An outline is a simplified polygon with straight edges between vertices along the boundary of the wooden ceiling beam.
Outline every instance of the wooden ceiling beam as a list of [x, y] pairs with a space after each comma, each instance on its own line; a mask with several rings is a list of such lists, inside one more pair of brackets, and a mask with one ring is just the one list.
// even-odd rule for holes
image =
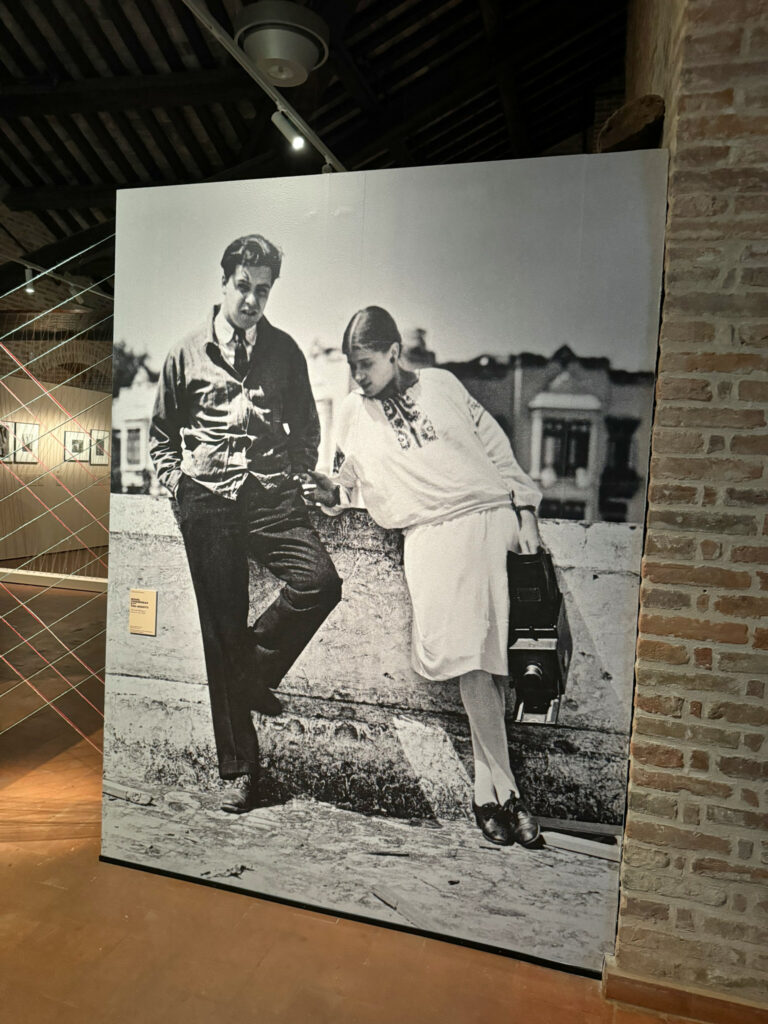
[[[546, 77], [559, 67], [560, 62], [557, 58], [562, 54], [568, 60], [579, 60], [585, 48], [595, 46], [606, 48], [606, 34], [617, 32], [625, 33], [626, 17], [625, 10], [620, 7], [612, 8], [608, 5], [609, 14], [598, 20], [588, 21], [580, 31], [567, 34], [559, 43], [545, 51], [536, 51], [534, 56], [520, 62], [519, 69], [527, 81], [535, 77], [531, 72], [536, 68], [542, 68], [539, 77]], [[579, 5], [573, 5], [577, 11]]]
[[[104, 210], [113, 210], [116, 200], [116, 186], [67, 186], [45, 185], [31, 188], [18, 187], [8, 189], [2, 200], [10, 209], [21, 210], [85, 210], [93, 208]], [[297, 173], [303, 168], [294, 161], [289, 162], [272, 152], [265, 153], [221, 170], [203, 180], [209, 182], [264, 177], [283, 176]], [[147, 183], [137, 183], [134, 187], [143, 187]]]
[[395, 11], [387, 10], [387, 5], [378, 5], [382, 16], [372, 16], [367, 11], [352, 20], [347, 44], [356, 52], [361, 51], [370, 54], [374, 51], [391, 47], [398, 40], [407, 40], [415, 34], [425, 31], [434, 37], [435, 32], [435, 23], [443, 19], [453, 20], [457, 6], [460, 6], [461, 0], [446, 0], [438, 5], [432, 0], [411, 0], [410, 3], [389, 5], [395, 7]]
[[516, 79], [515, 67], [512, 52], [512, 32], [508, 27], [507, 14], [511, 6], [514, 15], [514, 4], [510, 5], [499, 0], [478, 0], [483, 20], [489, 52], [493, 55], [495, 67], [494, 73], [505, 114], [510, 146], [510, 156], [521, 157], [529, 155], [530, 145], [522, 111]]
[[155, 64], [142, 43], [130, 18], [126, 12], [124, 5], [120, 0], [100, 0], [104, 12], [103, 16], [111, 21], [125, 48], [141, 74], [145, 76], [151, 75], [157, 72]]
[[504, 115], [500, 112], [487, 118], [479, 118], [477, 123], [465, 126], [457, 131], [449, 138], [440, 143], [428, 143], [424, 145], [421, 155], [428, 163], [452, 162], [456, 153], [462, 152], [464, 147], [474, 143], [478, 139], [483, 139], [504, 130], [505, 120]]
[[191, 176], [190, 172], [180, 154], [175, 139], [171, 138], [167, 127], [159, 122], [156, 111], [151, 110], [146, 112], [142, 119], [142, 123], [149, 134], [155, 146], [168, 165], [175, 180], [186, 182]]
[[[204, 147], [196, 135], [183, 109], [173, 108], [167, 110], [167, 116], [177, 135], [195, 167], [194, 178], [199, 175], [206, 176], [212, 172], [214, 165]], [[136, 8], [152, 36], [172, 74], [179, 74], [185, 70], [184, 63], [163, 21], [153, 4], [144, 4]], [[205, 118], [204, 129], [210, 127], [209, 136], [220, 160], [225, 163], [230, 154], [230, 150], [213, 119], [206, 116], [201, 108], [201, 124]]]
[[[105, 258], [113, 260], [110, 247], [113, 243], [105, 241], [115, 231], [114, 221], [109, 221], [76, 232], [24, 255], [28, 262], [41, 267], [51, 267], [71, 258], [95, 243], [104, 240], [105, 244], [86, 253], [78, 260], [73, 259], [59, 270], [64, 275], [91, 273], [94, 267], [100, 266]], [[21, 264], [11, 261], [0, 267], [0, 295], [24, 281], [24, 268]]]
[[31, 180], [37, 179], [44, 185], [55, 181], [60, 178], [61, 172], [59, 168], [54, 162], [51, 156], [40, 144], [25, 122], [17, 119], [6, 119], [6, 126], [11, 129], [12, 135], [7, 131], [3, 131], [3, 142], [5, 149], [24, 169]]
[[[70, 28], [69, 21], [62, 16], [53, 4], [46, 4], [43, 12], [38, 0], [37, 5], [38, 9], [50, 26], [52, 33], [58, 40], [60, 45], [65, 49], [69, 63], [77, 68], [77, 77], [88, 78], [98, 74], [98, 70], [77, 38]], [[69, 80], [73, 77], [70, 72], [66, 76]]]
[[369, 63], [374, 73], [378, 74], [382, 92], [386, 95], [391, 95], [402, 89], [408, 88], [413, 81], [418, 81], [427, 69], [430, 78], [441, 68], [458, 62], [467, 52], [482, 47], [487, 60], [492, 58], [487, 49], [480, 15], [471, 10], [443, 22], [440, 26], [431, 22], [423, 28], [388, 47], [383, 53], [370, 58]]
[[90, 79], [4, 86], [0, 101], [0, 117], [33, 117], [46, 114], [107, 112], [165, 107], [193, 106], [213, 102], [231, 102], [246, 99], [253, 101], [263, 94], [239, 66], [214, 70]]
[[[158, 123], [156, 110], [150, 110], [143, 115], [142, 120], [154, 143], [179, 180], [184, 181], [190, 177], [190, 172], [179, 153], [175, 141], [169, 140], [166, 128]], [[89, 8], [79, 12], [88, 33], [114, 75], [126, 76], [126, 67]], [[162, 22], [154, 11], [147, 7], [142, 12], [148, 27], [158, 40], [163, 54], [173, 74], [183, 73], [185, 69], [180, 57], [176, 56], [172, 42]], [[210, 166], [206, 155], [195, 139], [183, 110], [169, 111], [169, 119], [198, 166], [205, 172]], [[232, 153], [213, 114], [206, 108], [200, 108], [199, 115], [204, 127], [222, 160], [226, 160]], [[192, 45], [203, 67], [210, 69], [216, 64], [196, 30], [197, 26], [193, 17], [191, 23], [182, 24], [182, 28], [192, 40]], [[139, 58], [138, 40], [134, 39], [132, 44], [134, 49], [133, 59]], [[178, 15], [191, 17], [186, 7], [182, 4]]]
[[[345, 155], [350, 167], [354, 167], [391, 145], [398, 137], [407, 138], [418, 131], [420, 126], [427, 125], [469, 99], [467, 92], [469, 81], [479, 92], [493, 81], [494, 66], [484, 49], [469, 53], [399, 93], [391, 102], [382, 105], [382, 115], [375, 124], [368, 124], [363, 128], [334, 134], [330, 140], [332, 145]], [[322, 135], [322, 126], [318, 130]]]
[[92, 208], [108, 210], [115, 206], [116, 185], [74, 186], [52, 186], [48, 185], [30, 188], [12, 188], [7, 191], [3, 199], [4, 204], [11, 210], [84, 210]]
[[[188, 41], [202, 70], [212, 70], [216, 68], [216, 62], [198, 21], [181, 0], [175, 0], [172, 7], [181, 29]], [[221, 114], [207, 106], [200, 106], [195, 111], [221, 157], [225, 162], [232, 153], [232, 147], [227, 144], [220, 121]], [[229, 124], [240, 145], [244, 145], [249, 136], [245, 120], [235, 105], [230, 103], [222, 103], [221, 108], [224, 118]]]
[[71, 116], [64, 115], [52, 121], [51, 126], [60, 139], [63, 146], [71, 146], [76, 152], [93, 170], [93, 181], [112, 181], [114, 176], [102, 155], [95, 148], [80, 127]]
[[147, 178], [146, 184], [153, 184], [168, 180], [168, 176], [160, 167], [141, 136], [129, 118], [127, 114], [121, 111], [112, 111], [111, 116], [129, 150], [132, 152], [139, 165], [143, 168]]
[[457, 132], [464, 130], [465, 126], [472, 126], [479, 120], [483, 120], [493, 111], [501, 110], [498, 96], [495, 89], [480, 95], [471, 104], [456, 110], [428, 126], [423, 126], [419, 133], [419, 147], [437, 145], [444, 139], [449, 139]]
[[[75, 13], [79, 20], [80, 28], [88, 38], [106, 64], [112, 76], [125, 76], [127, 72], [126, 65], [88, 5], [80, 5]], [[119, 170], [118, 184], [135, 181], [136, 175], [123, 151], [116, 141], [118, 137], [106, 129], [98, 113], [80, 113], [85, 123], [107, 155]], [[58, 123], [75, 125], [74, 117], [60, 112], [55, 118]], [[159, 146], [172, 168], [177, 169], [173, 158], [169, 159], [169, 155]], [[152, 134], [153, 118], [151, 112], [147, 117], [151, 123], [145, 126]], [[92, 66], [91, 71], [86, 71], [84, 78], [88, 79], [97, 70]], [[114, 180], [110, 174], [101, 180]], [[184, 172], [183, 164], [180, 164], [180, 173]], [[74, 42], [76, 47], [78, 41], [75, 37]]]
[[486, 136], [476, 139], [458, 147], [446, 162], [470, 162], [480, 159], [478, 153], [485, 153], [492, 149], [497, 150], [502, 149], [506, 152], [506, 133], [504, 124], [500, 123], [496, 130], [489, 131]]
[[[383, 109], [373, 90], [360, 71], [350, 53], [342, 43], [336, 43], [331, 50], [331, 60], [338, 76], [347, 90], [358, 104], [368, 120], [377, 123], [383, 115]], [[401, 132], [396, 131], [392, 137], [388, 151], [403, 165], [409, 165], [414, 158]]]
[[[116, 142], [114, 133], [108, 129], [103, 120], [98, 113], [80, 115], [91, 134], [118, 171], [118, 187], [124, 183], [136, 180], [137, 174], [131, 162]], [[123, 180], [119, 181], [121, 175]]]
[[[30, 51], [36, 56], [49, 75], [53, 77], [56, 83], [67, 80], [72, 77], [50, 44], [45, 35], [41, 33], [35, 21], [30, 14], [29, 6], [25, 4], [17, 4], [13, 11], [13, 16], [24, 36]], [[35, 70], [34, 75], [39, 75], [39, 71]], [[19, 43], [14, 39], [15, 44], [20, 47]], [[2, 40], [5, 44], [5, 34]]]
[[[479, 88], [492, 79], [493, 65], [483, 53], [468, 56], [401, 94], [391, 103], [382, 106], [379, 117], [362, 128], [336, 133], [333, 138], [333, 145], [351, 156], [350, 166], [355, 166], [399, 143], [426, 122], [430, 123], [459, 104], [467, 102], [467, 80]], [[44, 186], [32, 189], [20, 188], [10, 189], [5, 198], [6, 204], [15, 209], [82, 209], [87, 208], [110, 209], [114, 204], [114, 191], [96, 186], [92, 188]], [[207, 180], [235, 180], [250, 177], [265, 177], [273, 174], [297, 172], [301, 166], [293, 162], [289, 165], [272, 154], [264, 154], [223, 169]]]
[[310, 75], [306, 82], [300, 86], [290, 90], [290, 101], [306, 120], [317, 113], [333, 79], [338, 76], [333, 57], [335, 47], [342, 46], [344, 34], [357, 5], [357, 0], [326, 0], [319, 6], [315, 5], [315, 10], [325, 21], [329, 30], [330, 59]]

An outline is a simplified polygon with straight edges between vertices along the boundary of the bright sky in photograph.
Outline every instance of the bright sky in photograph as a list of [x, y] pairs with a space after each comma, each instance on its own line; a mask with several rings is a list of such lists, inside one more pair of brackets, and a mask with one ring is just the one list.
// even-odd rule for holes
[[265, 310], [270, 321], [291, 333], [306, 352], [316, 339], [326, 347], [339, 346], [344, 328], [356, 309], [373, 303], [388, 308], [404, 333], [420, 326], [440, 362], [527, 351], [549, 355], [566, 343], [580, 356], [606, 356], [621, 370], [652, 370], [655, 360], [665, 209], [666, 153], [660, 150], [601, 156], [578, 156], [127, 190], [118, 193], [115, 337], [137, 352], [148, 352], [150, 365], [158, 369], [169, 348], [204, 319], [220, 295], [220, 257], [227, 244], [239, 235], [258, 231], [284, 250], [283, 270]]

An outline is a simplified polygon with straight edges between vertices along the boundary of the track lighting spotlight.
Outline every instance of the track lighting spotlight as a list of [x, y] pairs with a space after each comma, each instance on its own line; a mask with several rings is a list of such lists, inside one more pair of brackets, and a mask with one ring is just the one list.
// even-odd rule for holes
[[345, 171], [344, 166], [300, 114], [289, 103], [281, 90], [302, 84], [313, 70], [323, 64], [329, 55], [329, 29], [322, 19], [302, 4], [285, 0], [265, 0], [244, 6], [235, 19], [235, 38], [231, 36], [211, 13], [205, 0], [181, 0], [184, 4], [229, 54], [250, 76], [272, 101], [277, 109], [272, 119], [296, 151], [310, 145], [337, 171]]
[[295, 128], [285, 113], [278, 109], [272, 115], [271, 119], [273, 123], [289, 142], [294, 150], [301, 150], [305, 144], [305, 139]]
[[28, 294], [34, 294], [35, 290], [33, 281], [34, 273], [31, 267], [27, 267], [25, 270], [25, 278], [26, 282], [25, 291]]

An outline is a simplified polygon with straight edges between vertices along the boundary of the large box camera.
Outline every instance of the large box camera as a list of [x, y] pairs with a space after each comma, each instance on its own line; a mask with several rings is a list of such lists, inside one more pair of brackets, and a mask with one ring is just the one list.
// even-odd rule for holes
[[554, 567], [549, 553], [541, 549], [534, 554], [509, 553], [507, 563], [510, 604], [509, 654], [509, 674], [516, 693], [515, 720], [519, 722], [556, 724], [564, 692], [573, 649], [573, 644], [564, 601], [556, 579]]

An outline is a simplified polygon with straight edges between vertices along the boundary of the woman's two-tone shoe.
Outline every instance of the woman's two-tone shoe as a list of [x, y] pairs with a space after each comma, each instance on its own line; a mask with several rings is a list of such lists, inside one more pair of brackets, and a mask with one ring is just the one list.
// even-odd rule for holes
[[490, 802], [479, 806], [473, 801], [473, 808], [476, 824], [491, 843], [498, 845], [509, 845], [513, 842], [509, 818], [505, 810], [498, 803]]
[[507, 820], [512, 841], [528, 848], [536, 846], [540, 839], [540, 828], [537, 820], [519, 796], [511, 795], [501, 809]]

